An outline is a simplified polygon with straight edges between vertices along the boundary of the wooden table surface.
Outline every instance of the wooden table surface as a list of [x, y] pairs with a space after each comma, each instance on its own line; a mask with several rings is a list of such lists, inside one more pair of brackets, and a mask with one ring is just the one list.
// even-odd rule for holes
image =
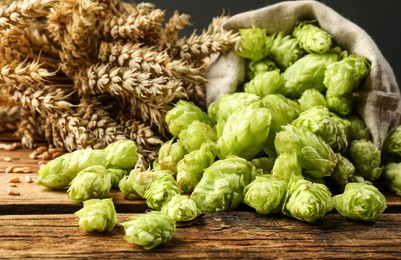
[[[26, 175], [30, 176], [33, 180], [37, 179], [38, 159], [32, 159], [28, 157], [32, 150], [20, 149], [9, 151], [0, 149], [0, 259], [25, 258], [50, 259], [58, 258], [113, 259], [136, 259], [140, 258], [163, 259], [174, 259], [185, 258], [198, 259], [215, 258], [224, 259], [281, 258], [291, 259], [310, 258], [375, 259], [379, 258], [394, 259], [401, 258], [401, 197], [386, 193], [388, 208], [375, 223], [370, 224], [348, 220], [335, 213], [328, 213], [320, 222], [308, 223], [289, 218], [279, 213], [268, 216], [260, 215], [244, 208], [236, 211], [211, 214], [205, 214], [188, 223], [177, 223], [177, 230], [172, 241], [153, 251], [146, 251], [141, 247], [123, 240], [124, 230], [119, 224], [109, 233], [87, 233], [79, 228], [77, 218], [74, 214], [82, 205], [70, 202], [65, 191], [52, 191], [36, 184], [26, 182]], [[117, 189], [109, 193], [115, 203], [120, 223], [133, 214], [143, 214], [147, 208], [144, 200], [127, 201]], [[6, 190], [9, 189], [8, 179], [19, 176], [21, 182], [12, 188], [21, 194], [17, 196], [9, 195]], [[32, 168], [30, 173], [6, 173], [6, 169], [11, 166]]]

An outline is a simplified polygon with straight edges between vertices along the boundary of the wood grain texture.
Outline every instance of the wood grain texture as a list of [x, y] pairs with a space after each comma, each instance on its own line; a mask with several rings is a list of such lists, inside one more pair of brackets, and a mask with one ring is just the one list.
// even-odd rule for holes
[[[129, 243], [123, 239], [124, 231], [121, 226], [116, 226], [110, 233], [89, 233], [79, 229], [77, 218], [72, 214], [30, 215], [12, 215], [0, 216], [0, 256], [12, 258], [89, 258], [97, 259], [148, 258], [156, 259], [183, 258], [199, 259], [212, 258], [236, 259], [267, 258], [340, 258], [344, 259], [357, 258], [385, 258], [390, 259], [401, 258], [401, 220], [398, 214], [386, 214], [374, 224], [367, 224], [345, 220], [337, 214], [330, 214], [320, 221], [313, 223], [306, 223], [284, 217], [279, 214], [267, 217], [255, 213], [238, 211], [229, 213], [206, 214], [189, 223], [178, 224], [176, 234], [170, 242], [153, 251], [146, 251], [142, 247]], [[131, 214], [119, 214], [119, 222], [126, 221]]]

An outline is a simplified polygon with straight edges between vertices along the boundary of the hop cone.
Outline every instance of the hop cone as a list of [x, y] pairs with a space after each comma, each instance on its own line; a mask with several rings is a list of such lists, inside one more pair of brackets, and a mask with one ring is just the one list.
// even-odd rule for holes
[[319, 106], [328, 107], [327, 102], [324, 95], [317, 90], [315, 89], [306, 89], [302, 94], [298, 101], [301, 111], [304, 111], [316, 106]]
[[111, 143], [105, 148], [106, 155], [106, 159], [108, 164], [108, 167], [113, 168], [128, 169], [128, 170], [133, 168], [138, 159], [137, 151], [137, 147], [135, 143], [131, 140], [126, 139], [122, 139]]
[[117, 168], [106, 168], [107, 172], [110, 174], [111, 178], [111, 184], [112, 188], [118, 188], [119, 183], [122, 178], [128, 173], [128, 170], [121, 169]]
[[276, 150], [278, 154], [285, 152], [292, 153], [296, 153], [299, 163], [302, 168], [304, 173], [316, 178], [320, 178], [331, 175], [337, 162], [337, 158], [331, 147], [318, 136], [309, 130], [304, 128], [301, 128], [290, 125], [286, 125], [281, 132], [277, 133], [276, 138], [274, 142]]
[[300, 176], [302, 175], [302, 169], [298, 161], [297, 154], [295, 153], [290, 153], [284, 152], [279, 154], [274, 162], [274, 164], [272, 170], [272, 176], [276, 179], [284, 181], [288, 183], [293, 175]]
[[79, 224], [80, 228], [86, 231], [99, 231], [97, 232], [111, 231], [117, 223], [117, 214], [112, 199], [109, 198], [105, 199], [93, 199], [87, 200], [83, 202], [83, 208], [74, 213], [79, 219]]
[[325, 53], [331, 48], [332, 44], [332, 36], [327, 32], [322, 29], [319, 26], [312, 24], [316, 21], [312, 21], [306, 20], [308, 21], [301, 21], [297, 23], [293, 31], [293, 35], [297, 40], [300, 46], [305, 50], [310, 53]]
[[383, 172], [383, 178], [385, 186], [391, 191], [398, 195], [399, 196], [401, 196], [401, 162], [396, 163], [394, 161], [393, 163], [389, 163], [385, 165]]
[[176, 194], [178, 195], [175, 195], [162, 207], [161, 212], [166, 214], [168, 215], [176, 221], [180, 222], [193, 220], [201, 214], [201, 212], [194, 201], [188, 196], [186, 195]]
[[157, 160], [158, 165], [161, 170], [168, 170], [174, 173], [178, 172], [177, 171], [177, 163], [184, 157], [187, 152], [183, 145], [183, 144], [180, 140], [176, 141], [174, 140], [176, 139], [170, 139], [170, 140], [166, 142], [160, 147]]
[[164, 213], [156, 211], [152, 211], [145, 214], [141, 214], [136, 216], [131, 217], [128, 221], [121, 223], [124, 228], [125, 233], [124, 238], [126, 241], [142, 246], [144, 249], [149, 250], [156, 248], [170, 241], [174, 235], [176, 230], [176, 225], [174, 219]]
[[336, 154], [338, 160], [337, 164], [333, 171], [332, 175], [328, 177], [329, 183], [333, 184], [341, 189], [343, 189], [345, 186], [353, 176], [355, 172], [355, 167], [349, 159], [339, 153]]
[[270, 55], [269, 57], [283, 70], [284, 70], [304, 55], [304, 51], [302, 49], [299, 45], [297, 39], [290, 35], [286, 35], [282, 32], [278, 32], [271, 35], [273, 42]]
[[248, 61], [247, 66], [246, 72], [249, 80], [253, 79], [255, 76], [261, 73], [278, 69], [278, 68], [275, 63], [271, 59], [267, 58], [259, 61]]
[[175, 194], [182, 194], [171, 172], [166, 171], [160, 172], [159, 170], [159, 174], [153, 178], [153, 179], [149, 184], [146, 189], [143, 196], [146, 200], [146, 202], [149, 208], [157, 210], [161, 210], [162, 206], [172, 198]]
[[38, 170], [39, 179], [37, 183], [51, 189], [64, 189], [68, 187], [71, 182], [77, 175], [81, 171], [87, 167], [95, 165], [101, 165], [105, 167], [107, 166], [106, 153], [102, 150], [83, 149], [85, 150], [75, 150], [74, 152], [68, 153], [49, 161], [46, 165]]
[[80, 171], [77, 175], [72, 181], [67, 191], [69, 198], [73, 201], [77, 202], [81, 202], [89, 199], [98, 198], [102, 198], [107, 195], [111, 188], [111, 177], [109, 172], [107, 172], [106, 168], [101, 165], [97, 165], [93, 166], [90, 166]]
[[273, 71], [268, 71], [257, 74], [254, 78], [247, 83], [246, 83], [244, 87], [244, 91], [247, 93], [252, 93], [257, 95], [261, 97], [263, 97], [270, 94], [278, 93], [280, 89], [284, 86], [285, 81], [279, 70], [271, 70]]
[[165, 121], [168, 126], [170, 133], [177, 137], [180, 133], [183, 130], [194, 121], [197, 120], [203, 122], [209, 123], [210, 119], [206, 113], [201, 110], [198, 106], [191, 102], [183, 100], [179, 100], [172, 109], [167, 112], [165, 117]]
[[377, 219], [384, 211], [387, 207], [386, 203], [386, 199], [384, 196], [377, 188], [370, 184], [353, 182], [346, 185], [344, 192], [333, 197], [333, 201], [335, 209], [343, 216], [354, 220], [370, 222], [375, 222]]
[[269, 133], [270, 128], [271, 116], [270, 110], [266, 108], [253, 108], [251, 105], [247, 107], [231, 114], [227, 119], [222, 133], [217, 142], [218, 158], [223, 159], [230, 155], [236, 155], [250, 160], [251, 159], [262, 150], [265, 141]]
[[186, 151], [190, 152], [199, 149], [203, 143], [210, 141], [214, 142], [218, 139], [216, 134], [210, 125], [203, 122], [197, 121], [193, 121], [188, 127], [179, 134], [179, 139], [182, 145]]
[[236, 50], [239, 56], [249, 59], [253, 61], [257, 61], [261, 60], [269, 55], [270, 53], [273, 42], [272, 38], [267, 36], [266, 32], [264, 29], [253, 26], [254, 27], [248, 28], [239, 29], [240, 37], [239, 41], [238, 41], [236, 46]]
[[326, 213], [332, 210], [332, 202], [331, 193], [328, 188], [324, 184], [316, 183], [306, 180], [301, 177], [296, 177], [291, 180], [287, 191], [286, 196], [282, 210], [284, 214], [302, 221], [310, 222], [314, 222], [321, 218], [325, 216]]
[[359, 140], [355, 140], [350, 143], [348, 151], [349, 155], [349, 158], [354, 165], [357, 173], [361, 175], [365, 179], [371, 181], [375, 181], [381, 176], [383, 168], [381, 165], [381, 150], [374, 145], [370, 140], [362, 139]]
[[[130, 171], [129, 175], [124, 176], [120, 181], [118, 185], [120, 191], [124, 194], [126, 199], [131, 199], [142, 198], [144, 194], [145, 190], [149, 184], [154, 178], [156, 176], [160, 173], [160, 171], [150, 170], [143, 171], [139, 168], [136, 168]], [[171, 174], [169, 171], [166, 173]]]
[[254, 180], [250, 184], [245, 187], [244, 192], [244, 202], [251, 207], [255, 209], [257, 213], [266, 215], [272, 213], [280, 211], [285, 195], [287, 186], [285, 181], [273, 178], [271, 175], [265, 175], [261, 176], [256, 176]]
[[203, 176], [192, 192], [191, 197], [196, 203], [200, 210], [207, 213], [218, 212], [235, 209], [242, 201], [244, 196], [243, 191], [246, 186], [250, 183], [253, 178], [255, 169], [251, 162], [236, 156], [231, 156], [231, 157], [221, 160], [216, 161], [204, 171]]

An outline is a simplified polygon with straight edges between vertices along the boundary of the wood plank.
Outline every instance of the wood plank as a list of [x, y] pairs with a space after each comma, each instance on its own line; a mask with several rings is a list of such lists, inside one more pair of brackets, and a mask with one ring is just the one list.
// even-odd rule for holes
[[[58, 191], [50, 190], [35, 183], [26, 183], [25, 178], [28, 174], [34, 181], [38, 177], [37, 173], [41, 160], [29, 158], [29, 154], [33, 151], [29, 149], [16, 149], [11, 151], [0, 150], [0, 214], [44, 214], [71, 213], [76, 211], [82, 205], [70, 201], [65, 191]], [[118, 189], [115, 189], [110, 192], [109, 196], [113, 198], [116, 208], [120, 212], [133, 213], [144, 212], [147, 208], [145, 200], [126, 200]], [[401, 197], [391, 194], [386, 194], [388, 207], [385, 212], [392, 213], [401, 213]], [[11, 177], [19, 177], [21, 181], [14, 189], [20, 192], [20, 196], [11, 196], [7, 194], [6, 190], [10, 188], [7, 182]], [[8, 166], [21, 167], [30, 167], [32, 172], [26, 173], [5, 173]], [[3, 160], [7, 157], [12, 158], [11, 162]]]
[[[398, 214], [384, 214], [382, 218], [373, 224], [368, 224], [346, 220], [337, 214], [331, 214], [320, 221], [313, 223], [307, 223], [288, 218], [278, 214], [267, 217], [254, 213], [237, 211], [229, 213], [206, 214], [189, 223], [177, 225], [177, 231], [172, 241], [153, 251], [147, 251], [136, 245], [128, 243], [123, 239], [124, 231], [122, 227], [118, 225], [112, 232], [104, 234], [83, 232], [78, 226], [78, 219], [72, 214], [32, 215], [12, 215], [0, 216], [0, 256], [8, 258], [82, 258], [101, 259], [112, 258], [116, 259], [129, 258], [150, 258], [154, 259], [183, 258], [199, 259], [214, 258], [234, 259], [269, 258], [339, 258], [343, 259], [354, 258], [364, 258], [373, 259], [377, 258], [390, 259], [401, 258], [401, 219]], [[131, 214], [118, 214], [119, 221], [126, 221]]]

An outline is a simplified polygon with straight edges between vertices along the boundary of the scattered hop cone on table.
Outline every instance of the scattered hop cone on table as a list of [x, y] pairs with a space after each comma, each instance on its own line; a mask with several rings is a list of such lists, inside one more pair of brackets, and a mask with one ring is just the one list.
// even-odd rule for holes
[[184, 195], [179, 194], [175, 195], [162, 207], [161, 212], [162, 212], [168, 215], [174, 219], [175, 221], [180, 222], [189, 221], [194, 219], [200, 215], [201, 213], [200, 209], [199, 209], [194, 201], [187, 195]]
[[67, 188], [71, 182], [77, 175], [81, 171], [89, 166], [100, 165], [107, 168], [106, 154], [104, 150], [92, 149], [83, 149], [81, 150], [76, 150], [70, 153], [67, 153], [61, 156], [49, 161], [46, 165], [38, 170], [39, 177], [37, 183], [51, 189], [63, 189]]
[[369, 222], [375, 222], [377, 219], [384, 211], [387, 207], [386, 203], [386, 199], [382, 193], [374, 186], [369, 184], [363, 183], [353, 182], [347, 184], [343, 193], [333, 196], [333, 201], [335, 209], [343, 216], [355, 220]]
[[86, 231], [90, 232], [95, 231], [99, 232], [110, 231], [113, 229], [117, 222], [117, 214], [115, 209], [114, 204], [111, 198], [104, 199], [90, 199], [83, 202], [83, 208], [74, 213], [79, 219], [79, 224], [80, 228]]
[[170, 241], [174, 235], [176, 231], [176, 224], [173, 218], [166, 214], [158, 211], [152, 211], [145, 214], [142, 214], [131, 217], [128, 221], [121, 223], [124, 228], [125, 233], [124, 238], [126, 241], [142, 246], [144, 249], [149, 250], [156, 248]]
[[326, 185], [309, 181], [302, 178], [302, 176], [293, 176], [289, 184], [282, 210], [284, 214], [302, 221], [310, 222], [314, 222], [324, 217], [327, 212], [331, 211], [333, 207], [331, 193]]
[[69, 197], [72, 201], [77, 202], [82, 202], [89, 199], [102, 198], [107, 195], [111, 188], [111, 177], [109, 172], [107, 172], [106, 168], [100, 165], [96, 165], [94, 166], [90, 166], [84, 169], [78, 173], [71, 183], [67, 191]]
[[121, 139], [121, 140], [111, 143], [105, 148], [106, 158], [109, 168], [116, 168], [125, 169], [129, 170], [133, 168], [138, 159], [137, 151], [137, 147], [134, 141], [127, 139]]

